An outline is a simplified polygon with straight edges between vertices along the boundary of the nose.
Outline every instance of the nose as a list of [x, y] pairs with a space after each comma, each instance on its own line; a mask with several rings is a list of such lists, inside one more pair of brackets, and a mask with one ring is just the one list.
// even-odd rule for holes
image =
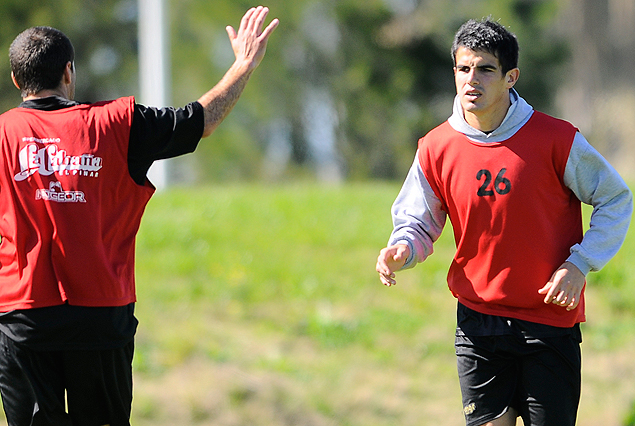
[[476, 71], [476, 69], [472, 68], [474, 69], [471, 69], [467, 77], [467, 81], [471, 86], [478, 84], [478, 79]]

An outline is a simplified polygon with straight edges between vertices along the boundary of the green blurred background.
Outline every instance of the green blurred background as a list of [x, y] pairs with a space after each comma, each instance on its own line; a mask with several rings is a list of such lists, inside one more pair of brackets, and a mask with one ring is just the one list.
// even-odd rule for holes
[[[170, 163], [169, 182], [193, 183], [255, 180], [280, 181], [303, 178], [337, 182], [370, 179], [402, 179], [410, 165], [417, 139], [449, 116], [454, 88], [449, 50], [454, 33], [465, 19], [493, 16], [516, 33], [521, 44], [519, 93], [538, 109], [572, 121], [621, 172], [631, 174], [634, 153], [632, 135], [635, 131], [635, 88], [630, 78], [635, 64], [635, 2], [627, 0], [269, 0], [270, 18], [278, 17], [282, 23], [271, 39], [265, 60], [252, 79], [238, 106], [212, 139], [206, 141], [196, 154]], [[136, 0], [0, 0], [3, 23], [0, 33], [0, 50], [6, 51], [15, 34], [31, 25], [51, 25], [59, 28], [70, 36], [77, 50], [77, 100], [94, 101], [139, 94], [137, 23], [139, 9]], [[196, 99], [219, 80], [234, 59], [224, 26], [237, 26], [243, 13], [256, 3], [242, 0], [165, 0], [168, 47], [168, 101], [178, 107]], [[8, 77], [8, 61], [0, 61], [0, 103], [1, 112], [19, 103], [19, 94]]]
[[[151, 200], [138, 238], [137, 263], [139, 333], [136, 345], [134, 425], [341, 425], [463, 425], [453, 352], [454, 302], [444, 280], [454, 247], [448, 228], [428, 262], [400, 274], [397, 288], [381, 287], [374, 271], [375, 258], [391, 230], [389, 208], [413, 159], [417, 139], [449, 116], [454, 90], [449, 49], [454, 32], [465, 19], [493, 16], [517, 34], [521, 47], [519, 91], [535, 108], [572, 121], [630, 182], [634, 181], [635, 86], [630, 82], [635, 60], [635, 4], [632, 0], [296, 0], [272, 0], [265, 3], [282, 23], [271, 38], [265, 59], [252, 78], [236, 108], [212, 137], [204, 140], [195, 154], [168, 162], [169, 185]], [[0, 0], [0, 49], [5, 50], [18, 32], [32, 25], [51, 25], [64, 31], [76, 45], [77, 100], [92, 101], [139, 94], [137, 6], [136, 0]], [[631, 231], [621, 252], [603, 271], [589, 275], [588, 321], [584, 326], [584, 375], [579, 425], [635, 426], [635, 365], [633, 361], [635, 322], [634, 239]], [[198, 98], [221, 78], [233, 59], [224, 26], [237, 26], [246, 9], [257, 4], [239, 0], [165, 0], [169, 41], [169, 104], [179, 106]], [[20, 104], [19, 92], [10, 84], [8, 59], [0, 62], [0, 111]]]

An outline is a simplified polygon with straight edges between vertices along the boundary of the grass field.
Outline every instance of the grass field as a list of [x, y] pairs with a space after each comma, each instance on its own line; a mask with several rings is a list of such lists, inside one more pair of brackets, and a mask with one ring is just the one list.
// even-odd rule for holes
[[[454, 250], [450, 231], [446, 229], [431, 259], [413, 269], [399, 273], [397, 287], [382, 287], [374, 270], [377, 253], [385, 244], [391, 229], [389, 209], [400, 185], [376, 182], [327, 187], [308, 184], [272, 186], [262, 185], [221, 186], [167, 190], [157, 194], [149, 204], [138, 239], [137, 259], [138, 315], [140, 322], [134, 366], [135, 372], [134, 425], [297, 426], [345, 426], [434, 425], [457, 426], [464, 425], [454, 357], [455, 301], [447, 289], [445, 275]], [[600, 273], [591, 274], [588, 291], [588, 321], [584, 326], [583, 394], [578, 425], [624, 426], [635, 395], [635, 338], [635, 295], [634, 268], [635, 239], [631, 233], [621, 253]]]
[[[133, 425], [299, 425], [314, 426], [463, 425], [453, 349], [455, 301], [447, 289], [445, 275], [454, 249], [448, 227], [430, 260], [412, 270], [399, 273], [399, 285], [387, 289], [378, 282], [374, 268], [377, 252], [385, 244], [391, 228], [389, 208], [399, 188], [398, 184], [368, 183], [329, 187], [310, 185], [208, 187], [170, 190], [157, 194], [148, 207], [138, 239], [138, 316], [141, 322], [137, 341]], [[590, 275], [588, 292], [588, 321], [584, 326], [583, 394], [578, 425], [624, 426], [635, 395], [635, 363], [631, 357], [635, 348], [635, 283], [633, 279], [635, 240], [631, 233], [622, 251], [603, 271]]]

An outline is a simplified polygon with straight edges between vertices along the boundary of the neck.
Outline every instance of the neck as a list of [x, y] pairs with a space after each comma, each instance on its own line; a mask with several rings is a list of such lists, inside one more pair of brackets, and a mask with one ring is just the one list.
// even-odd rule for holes
[[57, 89], [48, 89], [37, 92], [38, 93], [28, 95], [22, 98], [24, 102], [25, 101], [33, 100], [38, 99], [44, 98], [52, 96], [57, 96], [61, 97], [65, 99], [72, 100], [67, 91], [62, 88]]

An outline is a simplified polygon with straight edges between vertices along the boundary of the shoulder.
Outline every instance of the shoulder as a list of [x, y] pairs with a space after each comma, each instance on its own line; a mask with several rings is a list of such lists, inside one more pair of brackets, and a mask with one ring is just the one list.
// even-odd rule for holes
[[132, 95], [127, 97], [123, 97], [112, 100], [102, 101], [94, 103], [82, 104], [89, 108], [119, 109], [130, 110], [134, 109], [135, 105], [135, 99]]
[[0, 113], [0, 118], [8, 117], [25, 112], [28, 112], [32, 110], [29, 108], [19, 107], [15, 107], [8, 110], [1, 114]]
[[523, 128], [521, 135], [525, 138], [529, 138], [536, 144], [545, 147], [549, 146], [567, 156], [577, 134], [579, 130], [569, 122], [540, 112], [535, 112], [532, 117]]
[[432, 138], [444, 135], [453, 134], [457, 134], [458, 132], [450, 125], [449, 121], [446, 120], [446, 121], [437, 126], [428, 132], [425, 136], [426, 137], [430, 137]]
[[11, 109], [10, 109], [1, 114], [0, 115], [0, 120], [6, 120], [7, 118], [12, 116], [19, 112], [18, 111], [22, 108], [13, 108]]
[[420, 139], [420, 144], [424, 141], [429, 141], [441, 139], [452, 136], [452, 135], [459, 134], [449, 123], [450, 122], [446, 121], [431, 130], [427, 133]]
[[442, 150], [457, 138], [465, 139], [465, 135], [457, 131], [450, 125], [448, 121], [445, 122], [434, 128], [430, 131], [418, 141], [418, 147], [420, 152], [426, 152], [431, 150], [435, 151]]
[[35, 109], [20, 107], [15, 107], [1, 114], [0, 115], [0, 125], [4, 128], [9, 128], [21, 125], [23, 122], [30, 120], [33, 115], [39, 113], [39, 111]]
[[569, 133], [573, 136], [578, 130], [574, 125], [567, 121], [563, 119], [557, 118], [547, 114], [537, 111], [535, 111], [532, 117], [529, 122], [535, 125], [538, 124], [542, 129], [546, 128], [552, 130], [558, 130]]
[[130, 125], [133, 120], [135, 108], [135, 98], [131, 96], [129, 97], [124, 97], [112, 100], [104, 101], [88, 104], [83, 104], [78, 107], [81, 108], [85, 108], [91, 114], [112, 121], [126, 123]]

